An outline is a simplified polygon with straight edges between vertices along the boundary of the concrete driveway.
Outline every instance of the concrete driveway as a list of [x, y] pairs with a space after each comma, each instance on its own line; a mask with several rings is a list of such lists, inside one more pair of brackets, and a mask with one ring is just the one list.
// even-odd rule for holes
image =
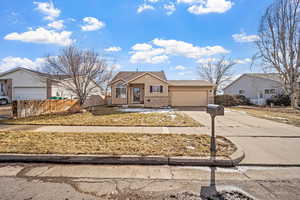
[[[300, 165], [300, 128], [293, 126], [268, 120], [258, 118], [250, 116], [245, 113], [236, 111], [226, 110], [225, 116], [216, 117], [216, 129], [217, 135], [225, 136], [229, 138], [234, 142], [240, 145], [245, 150], [246, 157], [241, 164], [244, 165]], [[189, 110], [187, 111], [180, 111], [186, 114], [205, 125], [208, 129], [210, 126], [210, 117], [203, 111], [193, 111]]]

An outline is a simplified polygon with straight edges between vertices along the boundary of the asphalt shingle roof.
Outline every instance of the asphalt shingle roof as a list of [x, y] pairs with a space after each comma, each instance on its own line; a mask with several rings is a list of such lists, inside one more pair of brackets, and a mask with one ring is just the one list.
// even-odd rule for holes
[[203, 80], [169, 80], [168, 82], [170, 86], [214, 86], [214, 85], [207, 81]]

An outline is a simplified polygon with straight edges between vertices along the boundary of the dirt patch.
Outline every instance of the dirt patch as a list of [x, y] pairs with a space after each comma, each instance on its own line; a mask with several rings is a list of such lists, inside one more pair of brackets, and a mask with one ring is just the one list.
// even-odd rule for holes
[[[210, 137], [206, 135], [163, 134], [159, 134], [107, 133], [57, 133], [41, 132], [5, 131], [0, 133], [0, 152], [5, 153], [43, 154], [86, 154], [109, 155], [140, 155], [145, 156], [149, 155], [178, 156], [210, 156]], [[236, 146], [224, 137], [217, 137], [217, 156], [228, 156], [236, 151]]]

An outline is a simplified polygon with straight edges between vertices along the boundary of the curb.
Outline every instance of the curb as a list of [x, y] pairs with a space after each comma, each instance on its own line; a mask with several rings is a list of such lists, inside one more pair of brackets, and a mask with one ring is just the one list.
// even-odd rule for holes
[[245, 158], [245, 154], [241, 147], [237, 144], [233, 142], [230, 140], [236, 147], [237, 149], [231, 156], [227, 157], [223, 157], [219, 156], [215, 157], [171, 157], [170, 156], [168, 165], [172, 165], [191, 166], [205, 166], [232, 167], [236, 166]]
[[46, 154], [0, 154], [0, 162], [13, 162], [36, 163], [48, 163], [71, 164], [108, 164], [131, 165], [164, 165], [197, 166], [211, 166], [232, 167], [238, 165], [245, 155], [241, 148], [237, 146], [237, 150], [231, 156], [227, 157], [213, 157], [215, 158], [207, 157], [176, 157], [154, 156], [140, 156], [128, 155], [124, 156], [104, 155], [68, 155]]

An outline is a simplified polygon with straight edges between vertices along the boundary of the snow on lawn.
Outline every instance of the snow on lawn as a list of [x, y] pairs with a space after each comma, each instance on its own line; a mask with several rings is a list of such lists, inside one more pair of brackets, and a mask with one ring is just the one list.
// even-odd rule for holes
[[[169, 113], [173, 115], [175, 110], [170, 108], [160, 109], [143, 108], [121, 108], [119, 109], [121, 112], [125, 112], [140, 113], [147, 113], [145, 114], [150, 113]], [[176, 115], [175, 116], [176, 118]]]

